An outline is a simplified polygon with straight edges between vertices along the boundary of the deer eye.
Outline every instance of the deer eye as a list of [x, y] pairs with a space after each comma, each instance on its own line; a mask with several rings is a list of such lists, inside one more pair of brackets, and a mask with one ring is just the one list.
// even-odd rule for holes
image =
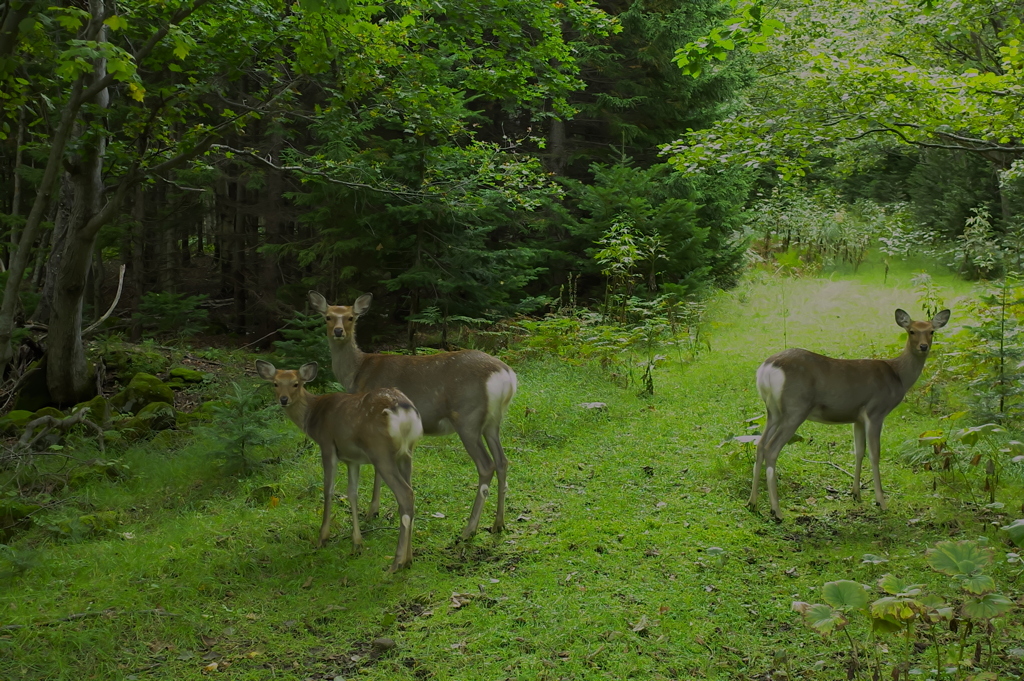
[[352, 321], [354, 318], [354, 317], [350, 315], [347, 319], [348, 321]]

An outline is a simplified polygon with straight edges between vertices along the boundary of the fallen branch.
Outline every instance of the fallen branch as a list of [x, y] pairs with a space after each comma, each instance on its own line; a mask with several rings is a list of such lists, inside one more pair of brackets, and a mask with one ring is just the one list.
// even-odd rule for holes
[[34, 626], [37, 627], [52, 626], [72, 621], [101, 616], [111, 618], [118, 615], [127, 615], [150, 614], [162, 617], [180, 617], [181, 614], [171, 613], [159, 608], [152, 609], [120, 612], [113, 608], [104, 610], [72, 614], [58, 619], [30, 624], [18, 624], [0, 625], [0, 630], [15, 630]]
[[824, 465], [829, 465], [841, 471], [850, 477], [854, 478], [853, 474], [848, 471], [840, 466], [830, 461], [818, 461], [807, 459], [800, 459], [805, 462], [810, 463]]
[[[19, 449], [31, 450], [41, 438], [55, 428], [65, 431], [80, 423], [89, 426], [97, 432], [98, 443], [101, 453], [105, 451], [103, 429], [93, 422], [84, 417], [88, 412], [88, 407], [83, 407], [69, 416], [62, 418], [58, 418], [48, 415], [42, 416], [29, 422], [17, 445]], [[45, 426], [33, 438], [33, 433], [39, 425]]]
[[88, 327], [82, 331], [82, 335], [85, 336], [100, 326], [104, 321], [110, 317], [119, 302], [122, 293], [126, 264], [121, 263], [119, 273], [119, 281], [117, 291], [113, 301], [105, 314]]

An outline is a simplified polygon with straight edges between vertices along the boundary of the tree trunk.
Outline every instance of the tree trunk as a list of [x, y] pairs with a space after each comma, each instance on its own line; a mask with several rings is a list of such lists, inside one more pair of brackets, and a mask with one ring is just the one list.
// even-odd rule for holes
[[66, 244], [66, 239], [72, 218], [72, 209], [74, 202], [74, 189], [71, 175], [65, 172], [61, 178], [61, 187], [56, 206], [56, 212], [51, 240], [50, 254], [46, 262], [40, 299], [31, 317], [31, 321], [43, 324], [49, 323], [59, 264], [64, 255]]
[[[257, 332], [261, 337], [270, 334], [277, 328], [280, 305], [277, 299], [279, 257], [276, 252], [264, 251], [258, 254], [262, 259], [259, 271], [259, 308], [257, 313], [259, 317], [256, 324]], [[284, 184], [282, 171], [270, 169], [266, 171], [266, 188], [260, 212], [264, 219], [264, 244], [276, 245], [281, 243], [283, 219], [282, 193]], [[270, 150], [271, 162], [277, 166], [282, 142], [280, 134], [271, 135]]]
[[551, 124], [547, 144], [549, 153], [548, 160], [548, 170], [558, 176], [563, 176], [567, 162], [567, 152], [565, 132], [565, 124], [563, 120], [556, 118], [551, 120]]
[[235, 184], [236, 190], [235, 195], [236, 203], [230, 244], [231, 262], [230, 278], [235, 309], [235, 323], [237, 333], [242, 334], [246, 333], [246, 308], [247, 300], [245, 282], [245, 251], [247, 222], [242, 208], [245, 192], [240, 179], [236, 179]]
[[[51, 302], [51, 320], [49, 325], [47, 359], [47, 386], [54, 401], [61, 405], [71, 405], [94, 395], [95, 385], [88, 373], [84, 347], [81, 336], [83, 303], [98, 230], [93, 223], [103, 204], [103, 161], [106, 149], [106, 136], [95, 133], [91, 136], [80, 138], [80, 147], [72, 163], [71, 173], [74, 198], [63, 255], [56, 267], [55, 285]], [[104, 87], [92, 100], [94, 109], [83, 117], [79, 133], [92, 127], [101, 129], [103, 121], [95, 119], [109, 106], [109, 91]], [[106, 60], [98, 57], [93, 64], [92, 81], [99, 82], [106, 76]], [[105, 16], [105, 0], [90, 0], [90, 11], [94, 18]], [[97, 37], [98, 42], [105, 41], [105, 28], [100, 27]]]
[[141, 324], [135, 316], [139, 311], [145, 285], [144, 268], [145, 251], [144, 247], [145, 229], [144, 225], [145, 215], [145, 198], [143, 188], [141, 184], [135, 187], [135, 198], [132, 210], [132, 219], [130, 233], [129, 294], [129, 308], [133, 314], [130, 337], [133, 342], [137, 342], [141, 337]]

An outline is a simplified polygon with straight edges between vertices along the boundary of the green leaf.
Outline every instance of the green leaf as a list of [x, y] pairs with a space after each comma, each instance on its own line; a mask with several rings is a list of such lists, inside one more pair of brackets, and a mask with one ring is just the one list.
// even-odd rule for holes
[[916, 596], [920, 594], [922, 585], [918, 584], [910, 584], [901, 578], [891, 574], [887, 574], [878, 580], [879, 586], [887, 593], [894, 595], [905, 596]]
[[898, 632], [902, 630], [902, 626], [896, 622], [877, 617], [871, 617], [871, 627], [874, 632], [885, 634]]
[[912, 598], [890, 596], [876, 600], [871, 605], [871, 616], [899, 623], [915, 619], [922, 610], [922, 605]]
[[802, 614], [806, 624], [824, 637], [826, 637], [834, 631], [842, 630], [848, 622], [843, 613], [824, 604], [810, 604], [803, 602], [793, 602], [792, 609]]
[[862, 563], [876, 565], [888, 562], [888, 559], [874, 554], [863, 554], [862, 559]]
[[990, 593], [977, 599], [973, 599], [965, 603], [962, 610], [964, 615], [973, 619], [984, 620], [988, 620], [1006, 613], [1013, 608], [1013, 601], [1001, 594]]
[[868, 602], [868, 596], [863, 586], [853, 580], [840, 580], [826, 583], [822, 590], [822, 597], [830, 606], [846, 610], [864, 608]]
[[1018, 519], [1008, 525], [1001, 528], [1002, 530], [1007, 532], [1011, 541], [1017, 546], [1024, 548], [1024, 519]]
[[975, 594], [983, 594], [995, 590], [996, 586], [995, 582], [992, 577], [982, 574], [969, 575], [961, 579], [961, 583], [964, 589]]
[[957, 542], [946, 541], [937, 543], [934, 549], [929, 549], [926, 554], [929, 565], [936, 571], [952, 576], [963, 574], [969, 574], [991, 563], [993, 553], [992, 549], [980, 546], [976, 541], [965, 540]]
[[119, 15], [113, 15], [104, 21], [104, 24], [111, 28], [113, 30], [122, 30], [128, 28], [128, 21]]

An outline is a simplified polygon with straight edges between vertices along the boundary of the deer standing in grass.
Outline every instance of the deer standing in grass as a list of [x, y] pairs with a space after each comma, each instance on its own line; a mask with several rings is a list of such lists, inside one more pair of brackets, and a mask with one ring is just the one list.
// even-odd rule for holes
[[[480, 351], [466, 350], [422, 356], [387, 355], [364, 353], [358, 347], [355, 336], [357, 319], [369, 309], [372, 299], [371, 293], [360, 296], [352, 306], [331, 306], [321, 294], [310, 290], [309, 299], [313, 308], [324, 315], [334, 376], [350, 392], [389, 387], [397, 388], [409, 397], [420, 413], [425, 435], [457, 434], [478, 471], [477, 493], [468, 522], [461, 536], [466, 540], [476, 532], [493, 477], [497, 476], [497, 508], [492, 532], [500, 532], [504, 527], [504, 508], [507, 489], [507, 460], [500, 441], [500, 426], [517, 388], [517, 375], [505, 363]], [[374, 493], [370, 509], [371, 517], [378, 510], [379, 480], [375, 480]]]
[[854, 434], [855, 469], [853, 483], [853, 497], [859, 501], [861, 468], [866, 444], [870, 455], [876, 503], [885, 511], [886, 505], [880, 478], [880, 436], [885, 418], [901, 401], [920, 376], [931, 347], [934, 331], [947, 323], [951, 311], [942, 310], [930, 321], [913, 321], [904, 310], [896, 309], [895, 322], [907, 331], [907, 342], [901, 356], [886, 360], [867, 359], [857, 360], [834, 359], [799, 348], [786, 350], [771, 356], [761, 364], [757, 372], [757, 389], [767, 408], [766, 426], [757, 446], [749, 508], [755, 511], [762, 465], [766, 470], [767, 487], [773, 516], [781, 521], [777, 488], [776, 462], [782, 448], [805, 420], [829, 424], [853, 423]]
[[316, 362], [307, 363], [297, 370], [278, 370], [269, 362], [257, 359], [256, 366], [259, 377], [273, 383], [276, 397], [289, 419], [320, 446], [324, 473], [324, 495], [322, 524], [319, 535], [319, 545], [323, 546], [329, 536], [333, 490], [338, 461], [343, 461], [348, 467], [348, 499], [351, 510], [353, 550], [358, 551], [363, 546], [358, 517], [358, 487], [361, 464], [370, 464], [394, 493], [399, 507], [400, 524], [398, 544], [389, 573], [408, 566], [412, 560], [411, 537], [414, 514], [414, 496], [411, 484], [412, 452], [423, 431], [419, 414], [409, 399], [396, 389], [377, 389], [356, 394], [338, 393], [312, 395], [303, 386], [315, 379], [318, 369]]

